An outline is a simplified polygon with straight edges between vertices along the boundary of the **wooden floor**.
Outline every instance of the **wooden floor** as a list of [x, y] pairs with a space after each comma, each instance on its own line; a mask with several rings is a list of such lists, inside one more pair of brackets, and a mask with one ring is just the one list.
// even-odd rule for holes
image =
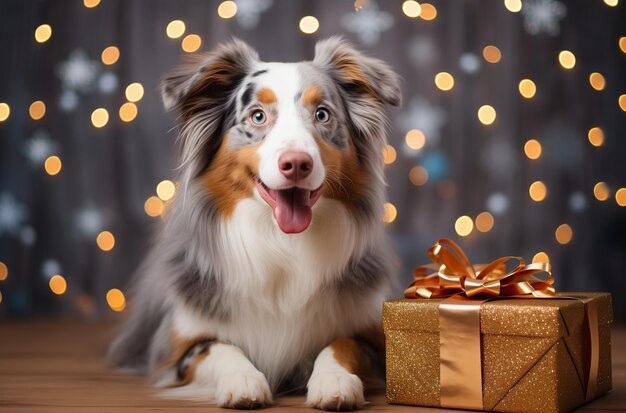
[[[210, 406], [195, 403], [163, 400], [154, 396], [154, 390], [147, 386], [141, 378], [117, 373], [108, 369], [101, 359], [112, 332], [109, 324], [89, 324], [65, 321], [39, 321], [9, 322], [0, 322], [0, 412], [22, 413], [27, 412], [88, 412], [181, 412], [186, 413], [224, 411]], [[613, 392], [582, 407], [580, 412], [605, 412], [626, 411], [626, 327], [613, 329]], [[372, 411], [417, 412], [443, 412], [439, 409], [387, 405], [383, 394], [367, 397], [371, 403], [365, 409]], [[263, 410], [263, 412], [277, 411], [285, 413], [303, 410], [304, 397], [277, 398], [275, 407]]]

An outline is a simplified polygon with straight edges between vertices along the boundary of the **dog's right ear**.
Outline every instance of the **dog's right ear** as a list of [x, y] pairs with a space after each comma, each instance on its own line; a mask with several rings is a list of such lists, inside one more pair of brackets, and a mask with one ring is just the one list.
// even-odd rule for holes
[[215, 50], [207, 55], [198, 55], [191, 57], [190, 62], [179, 67], [163, 80], [161, 84], [161, 92], [164, 105], [167, 110], [177, 109], [184, 117], [192, 115], [199, 102], [197, 98], [205, 98], [209, 96], [227, 98], [229, 94], [246, 75], [249, 70], [259, 59], [257, 52], [245, 43], [239, 40], [235, 39], [228, 43], [221, 45]]

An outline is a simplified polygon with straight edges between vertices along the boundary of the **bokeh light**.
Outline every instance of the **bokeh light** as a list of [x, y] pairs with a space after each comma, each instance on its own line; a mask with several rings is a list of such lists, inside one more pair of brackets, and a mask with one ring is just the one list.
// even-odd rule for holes
[[419, 150], [423, 148], [425, 144], [426, 139], [424, 134], [421, 130], [415, 129], [411, 129], [406, 133], [405, 138], [406, 145], [411, 149], [415, 150]]
[[465, 215], [458, 218], [455, 223], [455, 230], [459, 236], [466, 236], [472, 232], [474, 225], [472, 220], [469, 216]]
[[612, 7], [614, 7], [618, 5], [619, 4], [619, 0], [604, 0], [604, 3], [609, 6]]
[[93, 8], [99, 5], [99, 4], [101, 0], [83, 0], [83, 3], [86, 8]]
[[312, 34], [316, 32], [319, 28], [320, 25], [318, 19], [313, 16], [303, 16], [299, 23], [299, 28], [303, 33], [308, 34]]
[[507, 10], [514, 13], [521, 11], [522, 7], [522, 1], [520, 0], [504, 0], [504, 4]]
[[488, 45], [483, 48], [483, 56], [486, 61], [493, 64], [498, 63], [501, 59], [501, 52], [499, 48], [493, 45]]
[[67, 289], [67, 283], [65, 279], [62, 275], [57, 274], [57, 275], [52, 276], [49, 281], [49, 287], [53, 293], [57, 295], [61, 295], [65, 293]]
[[486, 212], [482, 212], [476, 217], [475, 222], [476, 229], [480, 232], [486, 232], [490, 231], [493, 227], [495, 222], [492, 213]]
[[559, 62], [563, 68], [567, 69], [571, 69], [575, 66], [576, 62], [576, 60], [575, 56], [572, 52], [567, 50], [564, 50], [559, 53], [558, 58]]
[[106, 295], [106, 299], [107, 303], [112, 310], [118, 312], [125, 310], [126, 302], [125, 297], [122, 291], [116, 288], [113, 288], [108, 291]]
[[177, 39], [181, 37], [185, 33], [186, 27], [184, 21], [180, 20], [174, 20], [167, 24], [166, 31], [166, 36], [172, 39]]
[[538, 159], [541, 156], [542, 152], [542, 148], [541, 144], [538, 140], [534, 139], [531, 139], [526, 142], [524, 146], [524, 150], [525, 154], [529, 159], [534, 160]]
[[588, 139], [591, 144], [596, 147], [599, 147], [603, 145], [604, 141], [604, 134], [602, 129], [598, 127], [594, 127], [589, 130], [588, 135]]
[[181, 45], [183, 51], [190, 53], [197, 51], [202, 45], [202, 40], [200, 36], [196, 34], [189, 34], [183, 38]]
[[416, 186], [421, 186], [427, 183], [429, 176], [428, 172], [425, 167], [419, 166], [413, 166], [409, 172], [409, 179], [412, 184]]
[[436, 7], [432, 4], [428, 3], [421, 3], [420, 5], [421, 7], [420, 18], [427, 21], [431, 21], [435, 19], [437, 15], [437, 11]]
[[557, 228], [555, 232], [555, 236], [558, 243], [564, 245], [569, 243], [573, 237], [573, 231], [570, 225], [566, 224], [562, 224], [557, 227]]
[[34, 34], [35, 40], [39, 43], [43, 43], [49, 40], [52, 35], [52, 29], [50, 25], [46, 24], [41, 24], [43, 25], [38, 26]]
[[144, 94], [144, 90], [143, 86], [139, 83], [136, 82], [131, 84], [126, 87], [125, 92], [126, 99], [130, 102], [137, 102], [142, 99], [142, 98]]
[[496, 112], [494, 108], [492, 106], [488, 105], [484, 105], [479, 108], [479, 109], [477, 113], [479, 121], [483, 124], [485, 125], [489, 125], [493, 124], [496, 118]]
[[542, 251], [540, 251], [533, 256], [532, 261], [534, 263], [549, 263], [549, 257], [547, 253]]
[[56, 175], [61, 171], [62, 167], [62, 162], [61, 160], [58, 156], [54, 155], [49, 157], [45, 160], [44, 165], [45, 172], [52, 176]]
[[176, 188], [174, 183], [170, 180], [163, 180], [157, 185], [156, 190], [158, 197], [163, 201], [168, 201], [174, 197]]
[[621, 94], [618, 100], [618, 102], [620, 107], [622, 111], [626, 112], [626, 94]]
[[626, 206], [626, 188], [621, 188], [617, 190], [615, 195], [615, 199], [618, 205], [622, 207]]
[[0, 261], [0, 281], [3, 281], [7, 279], [8, 275], [8, 268], [6, 264]]
[[593, 190], [594, 195], [597, 200], [601, 201], [605, 201], [609, 198], [610, 194], [610, 190], [607, 184], [606, 183], [601, 181], [595, 184]]
[[119, 112], [119, 116], [121, 120], [125, 122], [129, 122], [133, 121], [136, 117], [138, 113], [138, 110], [136, 104], [131, 102], [126, 102], [120, 107]]
[[224, 19], [229, 19], [235, 16], [237, 12], [237, 5], [234, 1], [226, 0], [228, 1], [223, 1], [218, 7], [218, 16]]
[[603, 75], [597, 72], [594, 72], [590, 74], [589, 79], [590, 84], [594, 90], [600, 91], [604, 89], [606, 84], [605, 79]]
[[415, 18], [419, 16], [421, 12], [421, 8], [420, 4], [416, 1], [412, 0], [407, 0], [403, 2], [402, 6], [402, 10], [405, 15], [411, 18]]
[[109, 251], [114, 248], [115, 242], [115, 238], [113, 234], [109, 231], [103, 231], [98, 234], [98, 235], [96, 239], [96, 242], [99, 248], [104, 251]]
[[520, 93], [524, 98], [529, 99], [530, 99], [535, 96], [536, 90], [536, 86], [534, 82], [532, 80], [528, 79], [522, 79], [519, 83], [518, 87]]
[[450, 179], [445, 179], [438, 183], [436, 189], [437, 193], [441, 198], [445, 200], [449, 199], [454, 196], [456, 190], [456, 186], [454, 182]]
[[46, 106], [44, 102], [39, 100], [32, 103], [29, 108], [29, 113], [30, 117], [34, 120], [39, 120], [44, 117], [44, 116], [46, 112]]
[[107, 110], [103, 108], [98, 108], [93, 111], [91, 115], [91, 121], [94, 127], [98, 128], [102, 128], [103, 127], [107, 124], [109, 119], [109, 115]]
[[106, 65], [112, 65], [116, 63], [119, 59], [120, 55], [120, 51], [119, 50], [116, 46], [109, 46], [104, 49], [101, 54], [101, 61]]
[[6, 121], [9, 118], [10, 114], [10, 107], [7, 103], [3, 102], [0, 102], [0, 122]]
[[626, 36], [622, 36], [624, 37], [620, 37], [619, 42], [618, 40], [619, 47], [622, 52], [626, 54]]
[[162, 214], [164, 209], [164, 205], [162, 200], [156, 196], [151, 196], [145, 201], [144, 206], [144, 210], [148, 216], [152, 217], [156, 217]]
[[392, 164], [396, 160], [397, 156], [397, 153], [395, 149], [392, 145], [388, 144], [387, 144], [385, 148], [383, 150], [383, 159], [385, 164], [388, 165]]
[[446, 72], [439, 72], [435, 77], [435, 83], [437, 87], [438, 88], [443, 91], [447, 91], [451, 90], [454, 86], [454, 79], [452, 75], [450, 73]]
[[530, 185], [529, 190], [529, 194], [532, 200], [536, 202], [541, 202], [546, 198], [547, 194], [547, 188], [545, 184], [541, 181], [535, 181]]
[[384, 210], [383, 221], [386, 223], [391, 223], [396, 219], [397, 215], [397, 210], [395, 206], [391, 203], [388, 202], [384, 204]]

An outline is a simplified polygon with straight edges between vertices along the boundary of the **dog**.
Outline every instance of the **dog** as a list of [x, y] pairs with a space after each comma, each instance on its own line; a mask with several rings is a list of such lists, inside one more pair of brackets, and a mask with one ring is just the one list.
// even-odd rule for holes
[[272, 404], [273, 395], [307, 390], [307, 405], [318, 409], [349, 410], [364, 405], [364, 384], [384, 376], [381, 312], [383, 299], [394, 289], [396, 261], [382, 221], [385, 189], [383, 153], [386, 143], [386, 106], [401, 104], [400, 78], [382, 61], [366, 56], [338, 37], [316, 43], [314, 60], [295, 63], [263, 63], [255, 50], [236, 38], [207, 55], [197, 56], [164, 79], [161, 88], [165, 109], [176, 111], [180, 120], [178, 190], [155, 242], [136, 275], [129, 316], [108, 352], [110, 363], [150, 376], [167, 397], [209, 401], [228, 408], [256, 408]]

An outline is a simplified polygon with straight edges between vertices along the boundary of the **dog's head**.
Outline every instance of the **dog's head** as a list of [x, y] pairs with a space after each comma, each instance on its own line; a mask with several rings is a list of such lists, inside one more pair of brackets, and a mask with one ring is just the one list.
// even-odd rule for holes
[[398, 77], [385, 63], [362, 55], [340, 39], [333, 38], [317, 43], [314, 61], [294, 63], [268, 63], [260, 61], [256, 52], [243, 42], [235, 40], [177, 70], [162, 83], [162, 94], [166, 109], [176, 109], [182, 122], [180, 138], [182, 179], [184, 185], [198, 183], [204, 187], [221, 214], [228, 217], [242, 198], [253, 198], [270, 208], [279, 227], [284, 233], [298, 233], [307, 229], [312, 219], [312, 209], [320, 197], [336, 198], [356, 214], [377, 214], [381, 210], [372, 203], [382, 203], [382, 153], [385, 143], [385, 104], [398, 105], [401, 99]]

